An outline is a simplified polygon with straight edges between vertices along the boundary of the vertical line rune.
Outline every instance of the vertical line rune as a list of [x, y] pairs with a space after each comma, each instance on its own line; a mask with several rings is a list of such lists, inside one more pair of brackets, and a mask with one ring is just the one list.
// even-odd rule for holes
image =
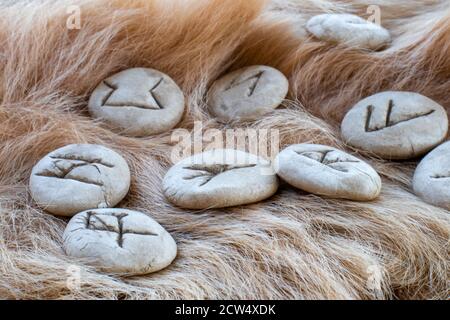
[[384, 126], [389, 127], [391, 124], [390, 120], [392, 111], [394, 106], [394, 103], [392, 99], [390, 101], [389, 99], [389, 103], [386, 117], [386, 125]]

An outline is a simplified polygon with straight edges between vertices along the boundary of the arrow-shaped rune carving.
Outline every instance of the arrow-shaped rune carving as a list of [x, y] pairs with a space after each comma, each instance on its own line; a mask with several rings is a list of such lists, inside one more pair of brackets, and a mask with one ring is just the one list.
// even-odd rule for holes
[[247, 91], [247, 96], [250, 97], [253, 95], [260, 80], [265, 71], [261, 71], [256, 74], [241, 80], [240, 77], [238, 77], [232, 81], [228, 87], [224, 90], [227, 91], [241, 85], [247, 82], [250, 84]]

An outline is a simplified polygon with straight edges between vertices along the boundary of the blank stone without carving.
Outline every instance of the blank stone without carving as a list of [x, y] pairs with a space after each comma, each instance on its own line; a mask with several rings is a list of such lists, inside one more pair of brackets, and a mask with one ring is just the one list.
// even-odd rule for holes
[[70, 216], [87, 209], [107, 207], [113, 207], [125, 197], [129, 189], [130, 183], [130, 170], [125, 160], [117, 153], [103, 146], [87, 144], [72, 144], [56, 150], [48, 154], [33, 167], [30, 179], [30, 192], [36, 203], [47, 211], [57, 215]]
[[270, 161], [248, 153], [236, 150], [226, 149], [216, 149], [192, 156], [183, 160], [172, 167], [167, 173], [163, 182], [164, 193], [171, 202], [178, 206], [190, 209], [203, 209], [229, 207], [257, 202], [272, 196], [278, 189], [278, 180], [272, 169]]
[[176, 126], [182, 118], [185, 105], [183, 93], [174, 81], [168, 76], [156, 70], [144, 68], [133, 68], [118, 73], [101, 82], [91, 95], [88, 106], [92, 116], [104, 120], [112, 127], [120, 130], [124, 133], [135, 136], [146, 136], [165, 132]]
[[279, 153], [275, 160], [274, 166], [277, 170], [278, 175], [284, 180], [293, 186], [305, 191], [334, 198], [341, 198], [360, 201], [366, 201], [374, 199], [378, 196], [381, 190], [381, 180], [378, 174], [370, 165], [359, 159], [351, 155], [332, 147], [322, 145], [304, 144], [300, 144], [290, 146]]
[[368, 151], [385, 159], [408, 159], [422, 155], [443, 141], [447, 135], [448, 127], [448, 121], [447, 114], [443, 107], [432, 100], [418, 93], [389, 91], [376, 94], [360, 101], [345, 115], [341, 126], [342, 136], [347, 143], [353, 146]]
[[222, 77], [213, 84], [208, 93], [208, 103], [212, 113], [216, 116], [218, 120], [224, 122], [244, 120], [254, 120], [278, 107], [282, 103], [286, 96], [289, 88], [289, 83], [285, 76], [279, 71], [273, 68], [266, 66], [252, 66], [237, 70]]
[[306, 27], [309, 32], [319, 39], [331, 42], [342, 43], [346, 44], [348, 46], [375, 50], [380, 49], [388, 45], [391, 40], [390, 33], [382, 27], [374, 23], [365, 20], [358, 16], [350, 14], [322, 14], [313, 17], [309, 20]]
[[95, 209], [79, 213], [72, 218], [66, 228], [63, 236], [64, 246], [67, 255], [85, 260], [88, 263], [108, 272], [129, 275], [137, 275], [150, 273], [158, 271], [170, 265], [177, 255], [177, 247], [175, 241], [167, 231], [153, 219], [140, 212], [123, 209]]

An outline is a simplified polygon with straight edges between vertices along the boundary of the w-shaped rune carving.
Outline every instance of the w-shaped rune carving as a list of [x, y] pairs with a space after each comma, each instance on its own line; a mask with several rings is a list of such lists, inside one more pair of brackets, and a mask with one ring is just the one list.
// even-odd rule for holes
[[247, 92], [247, 96], [250, 97], [253, 95], [259, 82], [261, 78], [264, 73], [264, 71], [263, 71], [258, 72], [258, 73], [246, 78], [241, 80], [240, 77], [237, 78], [233, 80], [230, 84], [225, 90], [226, 91], [241, 85], [247, 82], [249, 82], [249, 84]]
[[314, 160], [335, 170], [343, 172], [348, 172], [348, 170], [339, 166], [339, 164], [344, 163], [356, 163], [360, 162], [356, 160], [344, 159], [337, 158], [335, 159], [329, 159], [328, 155], [334, 151], [335, 150], [324, 150], [322, 151], [310, 151], [296, 152], [297, 154], [308, 158]]
[[[119, 247], [123, 247], [124, 237], [125, 234], [145, 235], [150, 236], [157, 236], [159, 235], [154, 233], [148, 232], [140, 232], [131, 230], [124, 228], [123, 219], [129, 215], [126, 213], [113, 213], [109, 214], [103, 213], [96, 213], [92, 211], [88, 211], [85, 220], [85, 225], [86, 229], [97, 231], [116, 233], [117, 235], [117, 243]], [[105, 221], [101, 216], [107, 218], [112, 216], [116, 219], [111, 223], [110, 221]]]
[[389, 103], [384, 124], [380, 127], [375, 126], [371, 126], [371, 120], [375, 107], [372, 105], [367, 106], [366, 122], [365, 127], [365, 131], [368, 132], [380, 131], [386, 128], [394, 126], [400, 123], [405, 122], [412, 120], [432, 114], [436, 110], [431, 110], [426, 112], [418, 113], [413, 115], [407, 116], [403, 119], [395, 121], [391, 120], [392, 113], [395, 106], [393, 100], [389, 100]]
[[164, 79], [160, 78], [150, 90], [149, 88], [149, 100], [152, 102], [148, 104], [147, 103], [141, 104], [131, 103], [127, 102], [119, 103], [110, 101], [112, 96], [117, 90], [121, 90], [119, 86], [115, 85], [109, 81], [105, 80], [103, 82], [110, 90], [108, 94], [103, 98], [102, 102], [102, 106], [107, 107], [132, 107], [144, 109], [151, 109], [155, 110], [164, 109], [163, 105], [160, 101], [157, 95], [156, 91], [162, 83]]
[[115, 166], [101, 159], [88, 159], [80, 156], [68, 155], [62, 155], [60, 156], [50, 156], [51, 159], [53, 159], [53, 169], [45, 169], [38, 173], [36, 173], [37, 176], [73, 180], [88, 184], [91, 184], [103, 187], [103, 183], [101, 182], [90, 179], [87, 177], [73, 176], [69, 176], [74, 169], [86, 166], [93, 166], [100, 174], [100, 170], [99, 166], [111, 168]]
[[191, 166], [184, 167], [184, 169], [194, 170], [199, 172], [192, 175], [184, 178], [184, 180], [190, 180], [195, 179], [200, 177], [206, 179], [199, 185], [202, 186], [206, 185], [209, 182], [215, 177], [227, 171], [239, 169], [255, 167], [257, 164], [241, 165], [215, 164], [207, 165], [201, 164], [195, 164]]

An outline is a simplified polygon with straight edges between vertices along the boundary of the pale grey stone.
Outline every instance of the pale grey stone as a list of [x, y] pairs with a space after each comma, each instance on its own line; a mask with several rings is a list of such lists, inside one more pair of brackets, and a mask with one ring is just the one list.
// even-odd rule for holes
[[343, 138], [349, 145], [368, 151], [385, 159], [408, 159], [422, 155], [443, 141], [447, 135], [448, 127], [448, 121], [447, 114], [443, 107], [432, 100], [418, 93], [408, 92], [388, 91], [373, 95], [360, 101], [348, 112], [343, 120], [341, 128]]
[[92, 116], [106, 121], [113, 128], [117, 129], [126, 134], [134, 136], [146, 136], [165, 132], [175, 127], [180, 121], [183, 115], [185, 104], [183, 93], [174, 81], [167, 75], [153, 69], [139, 68], [133, 68], [118, 73], [102, 81], [91, 95], [88, 106]]
[[244, 120], [254, 120], [271, 111], [278, 107], [284, 100], [287, 94], [289, 87], [288, 79], [279, 71], [273, 68], [266, 66], [252, 66], [240, 69], [226, 75], [215, 82], [210, 89], [208, 95], [208, 103], [212, 113], [216, 116], [219, 121], [224, 122]]
[[351, 155], [332, 147], [322, 145], [306, 144], [296, 144], [288, 147], [278, 154], [274, 165], [279, 176], [284, 180], [295, 187], [308, 192], [333, 198], [341, 198], [360, 201], [366, 201], [374, 199], [378, 196], [381, 190], [381, 180], [378, 174], [370, 165], [359, 159]]
[[420, 197], [427, 202], [446, 209], [450, 210], [450, 142], [446, 142], [436, 148], [427, 155], [425, 156], [416, 169], [413, 179], [413, 188], [415, 193]]
[[322, 14], [313, 17], [306, 23], [307, 30], [317, 38], [326, 41], [346, 44], [348, 46], [375, 50], [380, 49], [388, 45], [391, 41], [390, 33], [384, 28], [376, 24], [363, 19], [358, 16], [350, 14]]
[[65, 251], [69, 256], [79, 258], [106, 272], [128, 275], [138, 275], [156, 272], [169, 266], [175, 258], [177, 253], [177, 246], [173, 238], [163, 227], [150, 217], [140, 212], [123, 209], [95, 209], [82, 212], [74, 216], [67, 225], [63, 237]]
[[33, 168], [30, 179], [30, 192], [36, 203], [47, 211], [57, 215], [71, 216], [83, 210], [106, 207], [113, 207], [125, 197], [129, 189], [130, 183], [130, 171], [127, 163], [119, 154], [103, 146], [87, 144], [72, 144], [53, 151], [40, 160]]
[[164, 193], [171, 202], [178, 206], [191, 209], [198, 209], [219, 208], [248, 204], [263, 200], [271, 196], [278, 190], [278, 180], [272, 169], [270, 161], [264, 159], [255, 155], [240, 151], [228, 149], [217, 149], [204, 152], [185, 159], [173, 166], [167, 173], [163, 182]]

